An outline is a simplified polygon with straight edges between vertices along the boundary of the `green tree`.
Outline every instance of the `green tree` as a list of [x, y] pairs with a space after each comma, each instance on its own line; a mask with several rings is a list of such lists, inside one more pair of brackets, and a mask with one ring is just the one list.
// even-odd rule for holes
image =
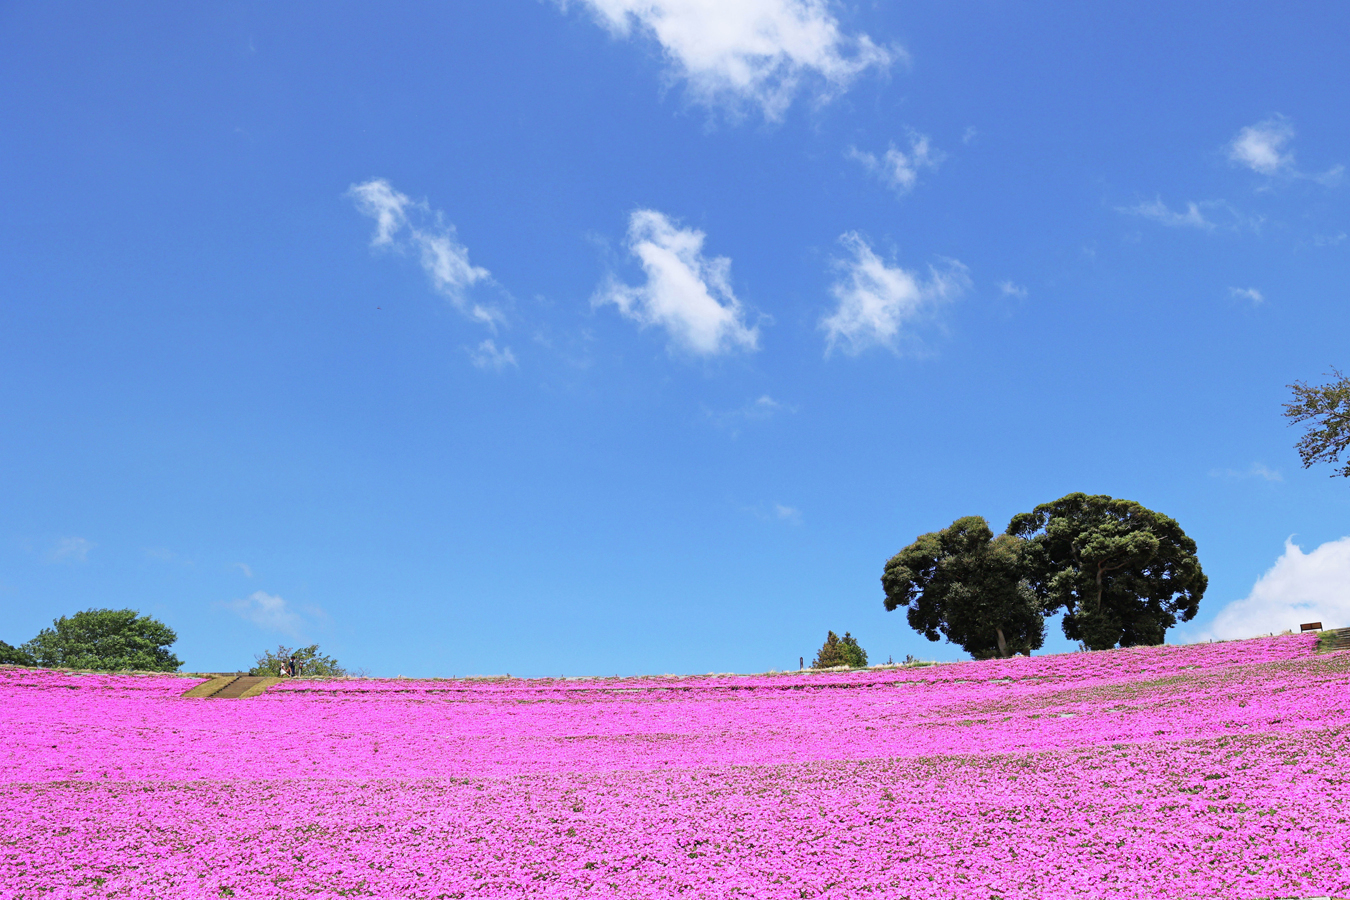
[[1101, 495], [1072, 494], [1013, 517], [1007, 533], [1026, 540], [1024, 570], [1047, 615], [1064, 608], [1063, 629], [1067, 638], [1083, 642], [1089, 649], [1162, 644], [1167, 628], [1194, 618], [1208, 583], [1196, 555], [1196, 545], [1172, 519], [1134, 502]]
[[833, 631], [829, 631], [826, 639], [812, 664], [812, 668], [821, 669], [847, 665], [851, 668], [862, 668], [867, 666], [867, 653], [847, 631], [843, 638], [839, 638]]
[[[341, 677], [350, 674], [335, 659], [320, 652], [317, 644], [294, 649], [280, 644], [275, 651], [267, 651], [255, 657], [255, 664], [248, 674], [255, 676], [275, 676], [279, 674], [315, 676]], [[294, 660], [296, 672], [291, 671], [291, 660]]]
[[[1293, 401], [1284, 404], [1284, 416], [1290, 420], [1290, 425], [1312, 420], [1308, 430], [1296, 445], [1304, 468], [1308, 468], [1316, 462], [1337, 463], [1340, 454], [1350, 448], [1350, 379], [1334, 367], [1329, 376], [1336, 379], [1324, 385], [1309, 386], [1306, 382], [1299, 381], [1287, 386], [1293, 391]], [[1333, 476], [1350, 477], [1350, 458]]]
[[168, 650], [176, 640], [176, 633], [165, 624], [130, 609], [115, 610], [91, 608], [54, 621], [52, 628], [46, 628], [20, 648], [37, 666], [113, 671], [121, 670], [176, 671], [183, 663]]
[[30, 666], [34, 665], [34, 660], [21, 648], [14, 647], [3, 641], [0, 641], [0, 664]]
[[889, 560], [883, 572], [884, 606], [889, 612], [905, 606], [910, 626], [933, 642], [945, 637], [977, 658], [1004, 657], [1042, 647], [1045, 629], [1041, 605], [1023, 575], [1024, 541], [1009, 535], [994, 536], [984, 517], [972, 516], [959, 519], [942, 531], [924, 534]]

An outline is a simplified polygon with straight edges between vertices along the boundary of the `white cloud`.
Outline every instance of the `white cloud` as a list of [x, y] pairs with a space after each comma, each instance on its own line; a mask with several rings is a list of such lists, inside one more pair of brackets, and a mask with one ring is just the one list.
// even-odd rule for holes
[[921, 168], [935, 169], [944, 157], [940, 152], [933, 149], [927, 136], [911, 131], [909, 137], [909, 152], [900, 150], [892, 143], [880, 158], [874, 154], [850, 148], [847, 156], [862, 163], [868, 172], [878, 177], [899, 196], [909, 192], [917, 182]]
[[1200, 210], [1200, 204], [1191, 201], [1187, 204], [1185, 212], [1174, 212], [1158, 197], [1151, 201], [1143, 201], [1132, 207], [1120, 208], [1119, 211], [1152, 219], [1170, 227], [1191, 227], [1206, 230], [1212, 230], [1216, 227], [1215, 223], [1207, 219]]
[[445, 223], [442, 213], [433, 210], [423, 201], [414, 201], [398, 191], [385, 179], [373, 179], [365, 183], [352, 185], [347, 192], [361, 213], [375, 219], [376, 228], [371, 240], [371, 247], [390, 247], [401, 251], [411, 248], [417, 252], [422, 267], [430, 279], [435, 290], [450, 301], [453, 306], [471, 319], [492, 326], [503, 319], [501, 312], [491, 305], [470, 301], [468, 292], [476, 283], [492, 281], [489, 270], [470, 264], [467, 248], [458, 242], [454, 225]]
[[712, 356], [737, 349], [752, 350], [758, 349], [758, 329], [745, 324], [745, 313], [730, 285], [730, 259], [723, 257], [709, 258], [703, 255], [704, 232], [681, 228], [661, 213], [651, 210], [636, 210], [631, 215], [627, 241], [628, 249], [640, 262], [647, 276], [647, 284], [635, 287], [610, 279], [591, 300], [594, 306], [613, 303], [623, 315], [645, 326], [657, 325], [667, 330], [673, 346], [697, 355]]
[[87, 562], [89, 553], [96, 545], [89, 540], [79, 537], [68, 537], [59, 539], [48, 555], [48, 561], [62, 563], [78, 563], [82, 564]]
[[[299, 635], [304, 625], [304, 618], [289, 605], [282, 597], [259, 590], [248, 597], [227, 602], [223, 604], [242, 618], [264, 629], [281, 632], [295, 636]], [[327, 618], [318, 608], [307, 607], [305, 610], [321, 618]]]
[[1340, 232], [1334, 235], [1318, 235], [1314, 237], [1313, 242], [1315, 246], [1320, 247], [1335, 246], [1343, 242], [1350, 236], [1345, 232]]
[[1244, 288], [1230, 287], [1230, 294], [1235, 298], [1249, 300], [1254, 306], [1263, 303], [1265, 298], [1260, 290], [1254, 287]]
[[1283, 482], [1283, 475], [1277, 470], [1272, 469], [1260, 462], [1255, 462], [1245, 470], [1225, 469], [1215, 469], [1210, 472], [1210, 477], [1220, 477], [1230, 479], [1241, 479], [1258, 478], [1272, 482]]
[[1263, 222], [1262, 217], [1245, 215], [1224, 200], [1213, 200], [1187, 203], [1184, 211], [1175, 211], [1156, 196], [1152, 201], [1142, 201], [1130, 207], [1117, 207], [1118, 212], [1148, 218], [1168, 227], [1183, 228], [1193, 228], [1208, 232], [1221, 228], [1230, 231], [1243, 229], [1258, 230]]
[[498, 348], [492, 339], [486, 339], [480, 343], [478, 347], [470, 352], [471, 360], [476, 367], [487, 370], [501, 371], [510, 366], [517, 366], [516, 358], [510, 348], [505, 346]]
[[774, 515], [779, 521], [783, 521], [790, 524], [799, 525], [802, 523], [802, 514], [798, 509], [780, 504], [775, 504], [773, 509]]
[[838, 239], [853, 257], [834, 261], [841, 275], [830, 288], [838, 303], [836, 310], [819, 324], [827, 336], [827, 355], [840, 345], [851, 355], [876, 345], [897, 349], [897, 344], [905, 335], [903, 329], [934, 311], [938, 306], [959, 296], [971, 284], [966, 267], [957, 261], [950, 259], [942, 269], [930, 266], [928, 280], [923, 280], [914, 273], [885, 263], [859, 233], [849, 231]]
[[1002, 295], [1014, 297], [1020, 299], [1025, 299], [1029, 293], [1026, 287], [1017, 285], [1010, 280], [1004, 280], [997, 285]]
[[1230, 603], [1222, 609], [1201, 638], [1233, 639], [1297, 629], [1303, 623], [1319, 621], [1329, 628], [1350, 626], [1350, 536], [1321, 545], [1310, 553], [1304, 553], [1291, 539], [1286, 541], [1284, 553], [1269, 570], [1258, 579], [1247, 597]]
[[796, 413], [796, 408], [776, 400], [766, 394], [735, 409], [720, 411], [716, 411], [705, 408], [704, 412], [715, 425], [730, 430], [733, 436], [739, 435], [740, 426], [753, 422], [766, 421], [783, 412]]
[[1292, 152], [1286, 153], [1283, 148], [1294, 136], [1293, 126], [1282, 116], [1277, 116], [1254, 125], [1242, 128], [1229, 146], [1229, 158], [1236, 163], [1243, 165], [1261, 174], [1272, 175], [1293, 168], [1294, 158]]
[[1263, 175], [1310, 179], [1327, 186], [1334, 186], [1340, 182], [1344, 173], [1344, 166], [1337, 165], [1321, 173], [1304, 173], [1297, 168], [1292, 148], [1286, 149], [1296, 134], [1291, 122], [1285, 116], [1277, 115], [1254, 125], [1242, 128], [1228, 146], [1230, 160]]
[[[657, 40], [675, 77], [686, 80], [693, 98], [708, 105], [729, 104], [734, 108], [747, 104], [759, 107], [767, 120], [779, 120], [801, 89], [810, 89], [821, 102], [845, 90], [860, 75], [872, 67], [883, 70], [905, 57], [903, 49], [879, 46], [866, 35], [846, 35], [831, 12], [829, 0], [576, 0], [616, 37], [627, 37], [636, 32]], [[556, 0], [566, 9], [569, 0]]]
[[235, 567], [241, 570], [245, 577], [249, 578], [253, 578], [253, 572], [250, 566], [242, 562], [234, 563]]

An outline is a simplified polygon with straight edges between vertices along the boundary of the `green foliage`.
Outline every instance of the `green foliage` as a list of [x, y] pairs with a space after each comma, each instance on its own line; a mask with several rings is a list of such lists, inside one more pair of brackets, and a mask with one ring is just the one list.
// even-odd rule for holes
[[[1284, 416], [1293, 424], [1314, 420], [1305, 434], [1296, 444], [1304, 469], [1316, 462], [1336, 463], [1341, 453], [1350, 448], [1350, 379], [1334, 367], [1329, 376], [1336, 379], [1324, 385], [1309, 386], [1306, 382], [1299, 381], [1287, 386], [1293, 391], [1293, 401], [1284, 404]], [[1333, 476], [1350, 477], [1350, 458]]]
[[294, 649], [280, 644], [275, 651], [267, 651], [255, 657], [255, 664], [248, 674], [254, 676], [264, 676], [291, 675], [342, 677], [350, 673], [333, 658], [321, 653], [317, 645]]
[[882, 578], [885, 608], [889, 611], [905, 606], [910, 626], [933, 642], [944, 636], [979, 659], [1025, 653], [1043, 646], [1045, 627], [1040, 603], [1022, 573], [1025, 541], [1009, 535], [994, 536], [984, 517], [972, 516], [959, 519], [942, 531], [925, 534], [887, 561]]
[[12, 665], [31, 666], [35, 664], [33, 659], [21, 648], [14, 647], [3, 641], [0, 641], [0, 664]]
[[1174, 520], [1132, 501], [1075, 493], [1013, 517], [1007, 533], [1026, 540], [1023, 571], [1047, 615], [1064, 608], [1064, 635], [1096, 651], [1113, 647], [1162, 644], [1167, 629], [1194, 617], [1208, 583], [1196, 555], [1196, 546]]
[[37, 666], [112, 671], [125, 670], [176, 671], [183, 663], [168, 650], [176, 640], [176, 633], [166, 625], [148, 616], [141, 616], [134, 610], [88, 609], [54, 621], [52, 628], [44, 629], [19, 649]]
[[848, 666], [852, 668], [862, 668], [867, 666], [867, 653], [862, 649], [848, 631], [841, 640], [833, 631], [829, 631], [825, 641], [812, 664], [812, 668], [817, 669], [829, 668], [837, 666]]

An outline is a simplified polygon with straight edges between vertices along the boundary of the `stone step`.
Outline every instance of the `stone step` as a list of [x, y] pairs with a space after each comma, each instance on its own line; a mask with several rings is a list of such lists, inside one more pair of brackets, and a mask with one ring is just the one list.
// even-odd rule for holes
[[240, 676], [234, 675], [217, 675], [187, 691], [183, 696], [187, 698], [208, 698], [212, 697], [236, 680]]
[[1323, 630], [1319, 635], [1318, 652], [1333, 652], [1350, 649], [1350, 628]]
[[274, 677], [240, 676], [212, 696], [213, 699], [247, 699], [261, 693], [281, 679]]

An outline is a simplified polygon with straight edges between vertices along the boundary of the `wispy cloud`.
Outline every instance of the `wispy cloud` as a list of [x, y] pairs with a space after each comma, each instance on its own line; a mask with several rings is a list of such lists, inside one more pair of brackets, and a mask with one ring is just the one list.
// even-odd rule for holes
[[1296, 133], [1291, 121], [1286, 116], [1276, 115], [1261, 122], [1242, 128], [1228, 146], [1229, 158], [1232, 162], [1265, 176], [1309, 179], [1331, 187], [1340, 182], [1344, 173], [1344, 166], [1336, 165], [1323, 172], [1307, 173], [1297, 167], [1291, 144]]
[[708, 257], [703, 254], [704, 232], [682, 228], [662, 213], [651, 210], [637, 210], [631, 214], [627, 240], [628, 251], [639, 261], [647, 276], [645, 285], [629, 286], [611, 277], [592, 298], [594, 307], [613, 303], [623, 315], [643, 327], [655, 325], [667, 330], [672, 347], [700, 356], [714, 356], [738, 350], [758, 350], [758, 328], [746, 324], [745, 313], [730, 284], [730, 260], [725, 257]]
[[730, 430], [734, 436], [738, 434], [741, 427], [749, 423], [767, 421], [782, 413], [796, 413], [796, 408], [776, 400], [769, 395], [765, 394], [735, 409], [716, 411], [705, 408], [704, 412], [716, 426]]
[[1118, 212], [1147, 218], [1169, 227], [1180, 228], [1192, 228], [1208, 232], [1218, 229], [1238, 230], [1246, 228], [1255, 230], [1260, 228], [1262, 217], [1245, 215], [1223, 200], [1187, 202], [1183, 211], [1174, 211], [1157, 196], [1152, 200], [1142, 201], [1129, 207], [1117, 207]]
[[1350, 582], [1350, 536], [1321, 545], [1307, 554], [1290, 539], [1286, 541], [1284, 552], [1270, 569], [1257, 580], [1247, 597], [1231, 602], [1220, 611], [1209, 627], [1200, 634], [1200, 638], [1235, 639], [1296, 629], [1303, 623], [1320, 621], [1327, 627], [1338, 627], [1350, 624], [1350, 592], [1345, 588]]
[[246, 578], [253, 578], [253, 572], [251, 568], [248, 564], [242, 562], [238, 562], [233, 565], [243, 573]]
[[1230, 295], [1237, 299], [1243, 299], [1248, 301], [1254, 306], [1259, 305], [1264, 302], [1265, 298], [1260, 290], [1254, 287], [1243, 288], [1233, 287], [1229, 287]]
[[394, 189], [387, 180], [378, 178], [350, 187], [347, 193], [361, 213], [375, 220], [375, 231], [371, 240], [372, 247], [415, 252], [434, 289], [448, 300], [459, 311], [475, 321], [494, 327], [505, 319], [500, 310], [490, 304], [469, 299], [469, 290], [481, 282], [492, 283], [489, 270], [470, 264], [467, 247], [458, 242], [454, 226], [446, 222], [442, 213], [431, 209], [425, 201], [416, 201]]
[[[662, 49], [672, 77], [687, 83], [691, 98], [703, 104], [737, 110], [746, 105], [759, 108], [766, 120], [780, 120], [797, 95], [809, 90], [821, 103], [846, 90], [858, 76], [870, 69], [884, 70], [905, 57], [903, 49], [878, 45], [865, 34], [847, 35], [830, 11], [830, 0], [737, 0], [733, 3], [704, 0], [571, 0], [586, 9], [615, 37], [627, 38], [635, 33], [653, 38]], [[570, 0], [556, 0], [565, 9]]]
[[1188, 227], [1211, 231], [1216, 227], [1215, 223], [1206, 218], [1200, 210], [1200, 205], [1195, 202], [1188, 202], [1184, 212], [1174, 212], [1159, 197], [1151, 201], [1143, 201], [1131, 207], [1118, 208], [1119, 211], [1155, 220], [1170, 227]]
[[848, 157], [861, 163], [868, 172], [877, 177], [900, 197], [908, 193], [916, 185], [921, 169], [936, 169], [944, 155], [933, 149], [927, 136], [911, 131], [909, 135], [909, 150], [900, 150], [893, 142], [881, 156], [852, 147], [847, 152]]
[[791, 506], [779, 503], [775, 503], [767, 506], [748, 506], [741, 509], [761, 521], [768, 522], [776, 522], [795, 526], [803, 524], [804, 519], [801, 510]]
[[971, 285], [967, 268], [956, 260], [947, 260], [941, 268], [930, 266], [927, 279], [897, 266], [889, 265], [875, 253], [866, 239], [857, 232], [847, 232], [838, 239], [850, 256], [835, 260], [834, 264], [839, 276], [830, 288], [838, 306], [819, 326], [826, 332], [827, 356], [837, 347], [852, 355], [876, 345], [898, 350], [902, 342], [913, 343], [916, 338], [905, 329], [935, 312], [942, 305], [961, 295]]
[[1019, 299], [1025, 299], [1029, 293], [1027, 288], [1016, 284], [1010, 280], [999, 281], [998, 287], [1002, 295], [1012, 297]]
[[1212, 469], [1209, 476], [1235, 480], [1257, 478], [1271, 482], [1283, 482], [1283, 475], [1277, 470], [1272, 469], [1260, 462], [1255, 462], [1245, 470], [1227, 469]]
[[96, 545], [92, 542], [82, 537], [66, 537], [58, 540], [48, 554], [48, 561], [53, 563], [74, 564], [83, 564], [87, 562], [89, 554]]
[[242, 618], [263, 629], [300, 637], [309, 628], [317, 624], [327, 624], [330, 620], [326, 612], [318, 606], [305, 605], [298, 611], [279, 595], [273, 595], [260, 590], [245, 598], [224, 602], [223, 606]]
[[507, 347], [498, 348], [494, 340], [486, 339], [470, 352], [470, 357], [472, 362], [477, 368], [499, 372], [509, 367], [518, 367], [517, 361], [512, 351]]

